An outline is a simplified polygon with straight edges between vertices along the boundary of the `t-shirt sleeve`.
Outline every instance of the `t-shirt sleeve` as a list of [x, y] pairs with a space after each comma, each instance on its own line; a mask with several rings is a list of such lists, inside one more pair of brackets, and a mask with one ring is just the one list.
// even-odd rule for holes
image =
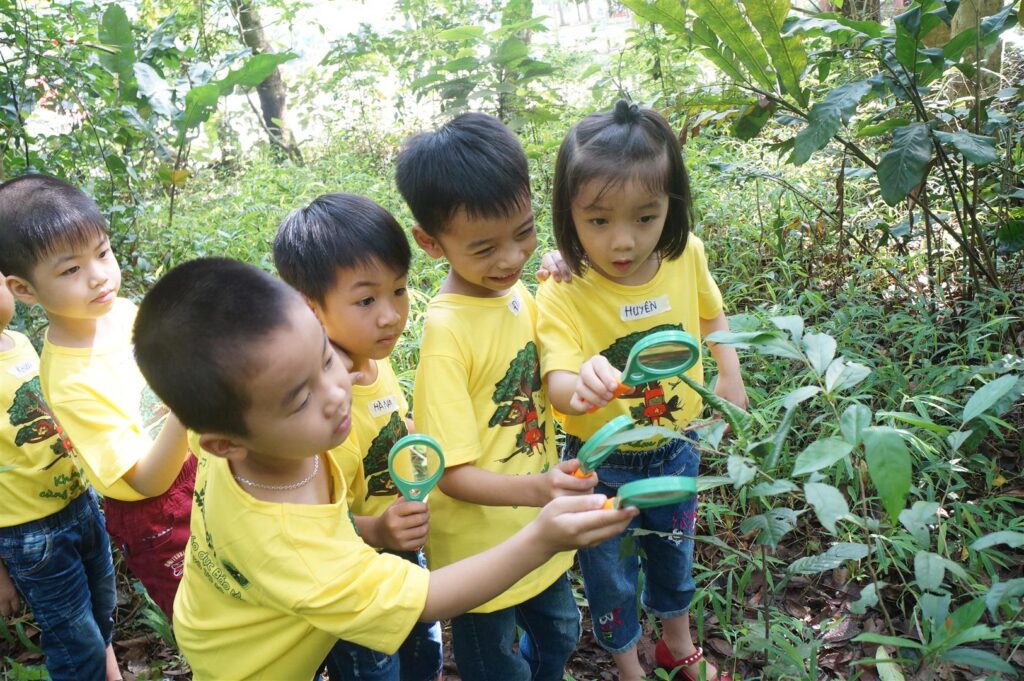
[[575, 322], [575, 313], [571, 312], [565, 296], [560, 295], [556, 287], [568, 285], [548, 280], [539, 289], [537, 295], [538, 315], [537, 334], [541, 360], [541, 375], [545, 376], [552, 371], [563, 370], [578, 373], [583, 362], [587, 359], [583, 354], [580, 332]]
[[455, 338], [444, 329], [426, 329], [416, 375], [414, 391], [414, 424], [417, 432], [429, 435], [436, 439], [444, 452], [446, 465], [450, 467], [473, 462], [482, 454], [477, 425], [479, 416], [475, 414], [469, 388], [469, 371], [464, 359], [452, 351], [457, 348]]
[[91, 473], [90, 482], [102, 495], [129, 501], [145, 498], [125, 483], [119, 484], [124, 476], [152, 446], [152, 442], [137, 421], [98, 400], [74, 400], [53, 406], [54, 413], [62, 427], [71, 439], [78, 454], [83, 460]]
[[707, 262], [703, 242], [695, 237], [691, 237], [688, 247], [694, 249], [694, 262], [698, 296], [699, 316], [703, 319], [715, 319], [724, 309], [722, 296], [718, 286], [710, 272]]

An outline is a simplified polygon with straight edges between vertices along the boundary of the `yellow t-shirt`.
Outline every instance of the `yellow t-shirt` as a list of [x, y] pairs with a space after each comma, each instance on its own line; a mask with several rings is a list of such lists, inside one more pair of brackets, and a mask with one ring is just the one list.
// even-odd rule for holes
[[[414, 419], [417, 431], [433, 436], [441, 445], [448, 467], [464, 464], [507, 475], [541, 474], [558, 462], [549, 405], [541, 387], [539, 359], [535, 333], [536, 303], [520, 281], [508, 294], [493, 299], [441, 293], [430, 302], [422, 336], [414, 393]], [[430, 493], [430, 532], [426, 550], [429, 564], [433, 570], [478, 553], [505, 540], [537, 517], [539, 508], [484, 506], [456, 500], [436, 489]], [[520, 604], [548, 588], [571, 564], [573, 552], [560, 553], [497, 597], [471, 612], [491, 612]]]
[[395, 501], [398, 491], [389, 476], [387, 458], [392, 445], [409, 432], [404, 418], [408, 412], [408, 404], [389, 360], [376, 361], [378, 376], [371, 385], [352, 385], [352, 430], [348, 438], [331, 452], [341, 470], [348, 488], [348, 503], [354, 514], [362, 516], [379, 516]]
[[239, 679], [278, 681], [309, 681], [338, 638], [387, 653], [396, 652], [425, 608], [430, 572], [397, 556], [379, 553], [359, 539], [351, 519], [339, 470], [331, 457], [326, 457], [334, 484], [335, 502], [321, 505], [270, 503], [254, 499], [236, 484], [226, 460], [203, 452], [199, 458], [189, 544], [186, 551], [185, 572], [174, 603], [174, 633], [181, 650], [190, 663], [195, 681]]
[[145, 498], [124, 481], [123, 477], [152, 446], [152, 440], [160, 431], [169, 412], [149, 388], [138, 368], [133, 355], [132, 330], [137, 308], [131, 301], [119, 298], [109, 314], [117, 329], [115, 340], [103, 346], [78, 348], [57, 345], [46, 339], [41, 358], [40, 378], [43, 390], [57, 420], [73, 442], [88, 479], [96, 490], [104, 496], [126, 501], [135, 501]]
[[[539, 309], [538, 335], [542, 349], [541, 363], [543, 376], [555, 370], [565, 370], [578, 373], [583, 362], [597, 354], [603, 354], [616, 368], [624, 369], [627, 357], [634, 343], [649, 332], [680, 328], [701, 341], [700, 320], [716, 318], [724, 310], [721, 294], [709, 271], [702, 241], [691, 234], [683, 254], [674, 261], [663, 261], [654, 277], [646, 284], [635, 286], [621, 285], [590, 269], [569, 283], [546, 282], [538, 291], [537, 302]], [[564, 417], [563, 426], [567, 433], [585, 440], [604, 424], [623, 413], [629, 415], [640, 425], [652, 424], [681, 429], [701, 413], [702, 399], [676, 378], [639, 386], [636, 394], [618, 399], [592, 414]], [[698, 361], [686, 374], [696, 381], [703, 382], [702, 364]], [[658, 445], [658, 441], [631, 443], [629, 449], [647, 449]]]
[[43, 518], [60, 511], [85, 490], [85, 480], [73, 459], [71, 445], [57, 425], [43, 399], [39, 381], [39, 357], [27, 338], [19, 332], [8, 331], [0, 333], [14, 339], [14, 348], [0, 353], [0, 406], [4, 407], [0, 419], [0, 469], [11, 467], [0, 471], [0, 527], [11, 527]]

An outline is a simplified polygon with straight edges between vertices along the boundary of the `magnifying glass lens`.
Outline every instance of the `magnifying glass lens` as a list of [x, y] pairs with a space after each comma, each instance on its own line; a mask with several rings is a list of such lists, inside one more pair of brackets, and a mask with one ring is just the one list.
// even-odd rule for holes
[[662, 343], [642, 350], [637, 356], [638, 363], [646, 369], [657, 372], [665, 372], [685, 365], [691, 360], [692, 350], [687, 345], [675, 343]]
[[440, 466], [440, 458], [437, 452], [431, 448], [419, 445], [413, 445], [404, 448], [396, 453], [393, 462], [394, 474], [406, 481], [412, 483], [426, 480], [436, 473]]

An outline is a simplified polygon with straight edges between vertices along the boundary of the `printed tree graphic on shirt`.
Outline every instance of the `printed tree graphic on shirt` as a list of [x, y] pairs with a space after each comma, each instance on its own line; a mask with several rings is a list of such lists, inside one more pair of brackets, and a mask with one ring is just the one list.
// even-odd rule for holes
[[394, 496], [399, 493], [390, 476], [388, 469], [388, 455], [395, 442], [409, 433], [405, 422], [397, 410], [392, 412], [389, 420], [374, 438], [364, 458], [364, 474], [367, 486], [366, 499], [372, 496]]
[[21, 385], [16, 392], [12, 403], [7, 412], [11, 425], [18, 428], [15, 438], [16, 447], [43, 442], [51, 438], [56, 438], [50, 447], [56, 458], [43, 469], [47, 470], [71, 453], [71, 444], [66, 435], [53, 418], [43, 399], [38, 376]]
[[541, 389], [540, 362], [536, 344], [531, 340], [516, 356], [511, 362], [508, 370], [503, 378], [495, 384], [495, 391], [492, 395], [492, 401], [498, 406], [488, 423], [489, 427], [501, 426], [506, 427], [523, 425], [516, 438], [516, 449], [508, 456], [498, 461], [504, 463], [521, 453], [531, 456], [544, 446], [547, 424], [540, 421], [537, 404], [534, 399], [534, 393]]
[[[643, 400], [643, 404], [629, 405], [630, 414], [634, 421], [641, 425], [660, 425], [662, 418], [676, 424], [675, 413], [681, 410], [679, 395], [674, 395], [666, 402], [664, 389], [661, 382], [653, 381], [636, 387], [634, 392], [621, 398], [627, 400]], [[662, 324], [643, 331], [635, 332], [618, 339], [600, 353], [616, 368], [624, 370], [630, 352], [637, 341], [651, 333], [669, 330], [683, 330], [680, 324]]]

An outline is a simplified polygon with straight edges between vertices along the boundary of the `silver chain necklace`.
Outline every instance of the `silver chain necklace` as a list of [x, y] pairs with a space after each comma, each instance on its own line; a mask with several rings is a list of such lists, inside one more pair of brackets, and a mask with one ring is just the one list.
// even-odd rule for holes
[[297, 482], [285, 485], [270, 485], [253, 481], [239, 475], [233, 474], [234, 479], [240, 482], [255, 488], [274, 491], [286, 491], [300, 488], [308, 484], [315, 478], [318, 473], [320, 465], [320, 455], [317, 455], [314, 460], [314, 464], [313, 471], [305, 478]]

